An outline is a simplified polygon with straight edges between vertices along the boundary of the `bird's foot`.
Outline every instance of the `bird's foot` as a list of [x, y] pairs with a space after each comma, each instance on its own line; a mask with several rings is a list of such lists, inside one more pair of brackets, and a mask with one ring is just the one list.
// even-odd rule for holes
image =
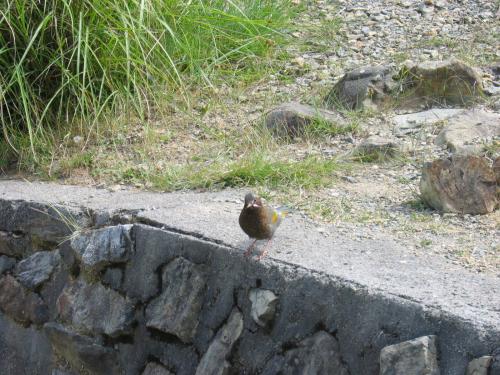
[[262, 252], [257, 258], [258, 262], [259, 261], [267, 255], [268, 253], [267, 249], [263, 251]]
[[251, 254], [257, 240], [254, 240], [244, 253], [244, 257], [249, 257]]

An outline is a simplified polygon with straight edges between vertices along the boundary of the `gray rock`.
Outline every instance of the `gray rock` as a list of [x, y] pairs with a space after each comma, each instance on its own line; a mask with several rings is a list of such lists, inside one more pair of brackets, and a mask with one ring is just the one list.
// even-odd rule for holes
[[493, 211], [497, 204], [496, 191], [497, 187], [495, 174], [485, 158], [470, 155], [466, 156], [456, 155], [449, 159], [445, 158], [436, 160], [431, 163], [426, 163], [423, 168], [420, 184], [421, 199], [430, 206], [440, 211], [467, 214], [485, 214]]
[[482, 356], [482, 357], [474, 359], [468, 364], [467, 369], [465, 375], [488, 375], [488, 369], [489, 369], [492, 362], [493, 358], [492, 356]]
[[51, 373], [51, 375], [77, 375], [73, 372], [72, 372], [60, 369], [53, 369]]
[[194, 264], [184, 258], [179, 257], [169, 263], [164, 269], [162, 275], [162, 288], [163, 292], [156, 298], [149, 303], [146, 309], [146, 325], [164, 332], [176, 335], [185, 343], [191, 342], [198, 326], [198, 316], [201, 310], [206, 281], [204, 267], [199, 265]]
[[356, 157], [364, 161], [382, 161], [393, 157], [399, 152], [399, 147], [395, 140], [382, 137], [374, 135], [367, 138], [359, 145], [355, 149], [353, 153]]
[[44, 251], [38, 252], [23, 260], [18, 263], [14, 271], [14, 274], [19, 281], [26, 287], [30, 289], [34, 289], [48, 280], [57, 266], [61, 262], [61, 257], [58, 250], [53, 251]]
[[278, 302], [278, 297], [272, 292], [268, 290], [258, 289], [252, 289], [249, 293], [249, 298], [252, 304], [251, 311], [251, 315], [253, 320], [259, 325], [263, 327], [267, 326], [273, 319], [275, 314], [276, 307]]
[[388, 66], [366, 66], [346, 73], [334, 86], [324, 100], [328, 108], [334, 108], [340, 105], [348, 109], [359, 109], [365, 107], [374, 107], [391, 99], [389, 94], [395, 89], [397, 84], [392, 78], [394, 72], [392, 67]]
[[492, 362], [490, 366], [490, 373], [487, 375], [500, 375], [500, 346], [493, 351], [492, 356], [493, 357]]
[[51, 343], [54, 350], [68, 362], [75, 369], [82, 369], [95, 374], [109, 375], [110, 374], [120, 374], [121, 372], [117, 362], [116, 352], [112, 349], [101, 345], [89, 337], [79, 335], [56, 323], [48, 323], [44, 325], [44, 330]]
[[315, 121], [319, 121], [324, 122], [333, 127], [344, 128], [348, 126], [348, 121], [339, 114], [328, 110], [320, 109], [307, 105], [296, 102], [290, 102], [279, 106], [270, 111], [266, 116], [265, 123], [267, 128], [275, 135], [281, 137], [294, 137], [302, 135], [306, 132], [309, 125]]
[[171, 250], [173, 249], [182, 248], [182, 241], [177, 237], [156, 229], [154, 230], [141, 225], [134, 225], [135, 251], [125, 268], [122, 289], [130, 298], [144, 302], [158, 294], [160, 283], [158, 270], [160, 266], [172, 259]]
[[310, 374], [323, 375], [333, 374], [344, 375], [350, 374], [343, 364], [339, 352], [339, 345], [336, 339], [325, 331], [319, 331], [311, 337], [305, 339], [300, 342], [296, 348], [288, 350], [284, 356], [282, 367], [280, 373], [287, 374], [308, 375]]
[[10, 202], [0, 201], [0, 210], [3, 214], [0, 218], [0, 230], [9, 234], [7, 237], [0, 235], [0, 252], [6, 255], [21, 256], [27, 256], [32, 254], [36, 250], [50, 250], [69, 238], [72, 232], [77, 228], [83, 228], [90, 225], [90, 218], [80, 210], [59, 206], [50, 206], [33, 202]]
[[438, 145], [446, 145], [452, 152], [461, 153], [477, 153], [482, 150], [483, 144], [490, 143], [494, 137], [500, 137], [500, 114], [481, 111], [477, 111], [471, 110], [450, 118], [447, 126], [442, 129], [434, 142]]
[[25, 328], [20, 326], [13, 321], [0, 313], [0, 373], [3, 375], [19, 375], [50, 374], [50, 370], [52, 363], [52, 352], [50, 343], [47, 337], [40, 331], [33, 326]]
[[428, 374], [429, 375], [440, 375], [437, 359], [436, 336], [431, 336], [422, 337], [396, 344], [384, 347], [380, 354], [380, 375], [391, 375], [395, 374], [416, 375]]
[[142, 373], [142, 375], [171, 375], [173, 374], [169, 371], [163, 366], [157, 363], [153, 362], [149, 362]]
[[414, 113], [398, 115], [394, 116], [393, 121], [394, 125], [394, 134], [397, 136], [403, 136], [409, 134], [418, 132], [423, 126], [432, 125], [446, 120], [465, 111], [464, 109], [445, 109], [435, 108], [428, 110]]
[[225, 375], [229, 373], [230, 365], [226, 360], [230, 354], [234, 345], [240, 336], [243, 330], [243, 317], [240, 311], [235, 308], [231, 313], [226, 324], [221, 328], [205, 353], [202, 357], [196, 371], [196, 375]]
[[453, 104], [456, 105], [461, 105], [472, 102], [482, 95], [483, 91], [483, 84], [480, 75], [471, 67], [460, 61], [455, 59], [441, 61], [428, 61], [417, 64], [408, 64], [404, 66], [401, 71], [400, 76], [406, 77], [407, 81], [404, 85], [411, 88], [411, 92], [414, 97], [426, 104], [435, 106], [436, 102], [445, 105]]
[[494, 160], [492, 168], [495, 174], [496, 178], [497, 185], [497, 189], [500, 189], [500, 156], [499, 156]]
[[133, 304], [114, 290], [108, 289], [99, 283], [93, 284], [88, 284], [80, 279], [69, 284], [62, 292], [57, 301], [57, 307], [60, 317], [63, 321], [72, 324], [79, 332], [91, 334], [105, 334], [113, 337], [128, 333], [130, 332], [132, 323], [134, 318], [134, 308]]
[[116, 290], [120, 290], [123, 277], [123, 271], [119, 268], [107, 268], [102, 277], [102, 282], [106, 285], [107, 285]]
[[132, 249], [132, 243], [130, 235], [132, 225], [119, 225], [116, 226], [104, 228], [83, 233], [71, 240], [71, 245], [83, 265], [95, 271], [99, 271], [109, 264], [126, 262], [130, 257]]
[[4, 274], [6, 272], [10, 270], [15, 266], [16, 262], [17, 261], [13, 258], [11, 258], [3, 255], [1, 256], [0, 257], [0, 276]]
[[33, 323], [38, 324], [42, 324], [46, 322], [49, 317], [47, 305], [43, 301], [38, 295], [30, 291], [21, 285], [15, 278], [10, 275], [5, 275], [0, 280], [0, 309], [11, 318], [18, 322], [25, 324]]
[[16, 233], [5, 231], [0, 230], [0, 254], [4, 254], [10, 256], [18, 256], [16, 257], [24, 256], [28, 254], [31, 247], [30, 241], [28, 237], [25, 233], [21, 232], [16, 232]]

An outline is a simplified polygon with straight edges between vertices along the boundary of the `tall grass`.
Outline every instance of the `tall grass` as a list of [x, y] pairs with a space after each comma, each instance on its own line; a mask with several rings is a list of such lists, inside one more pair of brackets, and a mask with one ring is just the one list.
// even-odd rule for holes
[[5, 159], [8, 150], [14, 150], [20, 160], [25, 160], [34, 165], [46, 150], [52, 150], [47, 145], [55, 141], [54, 136], [61, 127], [79, 124], [82, 134], [97, 129], [101, 115], [124, 105], [141, 115], [165, 93], [174, 93], [188, 99], [186, 86], [193, 81], [204, 85], [211, 84], [212, 73], [218, 69], [244, 69], [247, 59], [264, 54], [272, 43], [270, 39], [276, 35], [274, 31], [287, 16], [287, 0], [38, 0], [4, 0], [0, 14], [0, 122], [2, 129], [0, 140], [0, 158]]

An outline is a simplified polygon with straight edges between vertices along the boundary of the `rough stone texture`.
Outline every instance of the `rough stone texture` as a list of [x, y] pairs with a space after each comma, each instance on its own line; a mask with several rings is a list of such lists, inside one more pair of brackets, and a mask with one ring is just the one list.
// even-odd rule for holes
[[444, 127], [436, 138], [435, 143], [439, 145], [446, 145], [452, 152], [461, 153], [479, 153], [482, 149], [484, 144], [491, 143], [495, 137], [500, 137], [500, 114], [471, 110], [450, 118], [448, 125]]
[[341, 128], [348, 126], [347, 120], [337, 113], [330, 111], [313, 107], [309, 105], [301, 104], [297, 102], [289, 102], [281, 105], [273, 109], [266, 116], [265, 123], [267, 128], [274, 134], [280, 137], [294, 137], [302, 135], [306, 130], [307, 126], [314, 121], [322, 121], [334, 126]]
[[11, 232], [0, 230], [0, 254], [5, 254], [11, 256], [18, 257], [24, 255], [25, 251], [30, 248], [29, 239], [25, 233], [19, 232]]
[[59, 253], [56, 249], [55, 251], [44, 251], [38, 252], [19, 262], [15, 268], [14, 274], [21, 284], [30, 289], [34, 289], [49, 279], [54, 270], [60, 262], [61, 258]]
[[3, 214], [0, 218], [0, 231], [8, 233], [8, 236], [0, 235], [0, 253], [17, 257], [29, 255], [36, 250], [50, 250], [58, 245], [67, 238], [72, 232], [74, 228], [68, 223], [74, 223], [81, 228], [86, 227], [90, 225], [90, 218], [83, 213], [82, 211], [56, 205], [48, 206], [34, 202], [17, 202], [0, 200], [0, 210]]
[[240, 311], [235, 308], [230, 315], [226, 324], [219, 331], [206, 352], [202, 357], [196, 371], [196, 375], [224, 375], [229, 373], [230, 365], [226, 360], [231, 352], [234, 345], [242, 333], [243, 327], [243, 317]]
[[380, 375], [392, 375], [396, 374], [415, 375], [420, 375], [424, 374], [433, 375], [439, 375], [440, 371], [438, 365], [437, 359], [436, 336], [424, 336], [412, 340], [388, 346], [382, 349], [380, 356]]
[[421, 100], [428, 104], [433, 105], [437, 102], [443, 105], [461, 105], [469, 103], [474, 100], [483, 93], [483, 86], [481, 77], [473, 68], [456, 59], [441, 61], [428, 61], [417, 64], [409, 64], [403, 67], [400, 75], [406, 76], [415, 91], [413, 94]]
[[492, 356], [493, 357], [492, 362], [490, 366], [490, 373], [487, 375], [500, 375], [500, 346], [493, 351]]
[[394, 73], [392, 66], [365, 66], [346, 73], [334, 86], [325, 99], [325, 104], [330, 108], [334, 108], [339, 105], [348, 109], [359, 109], [365, 107], [373, 107], [380, 103], [390, 99], [389, 94], [393, 91], [396, 86], [396, 82], [391, 78]]
[[51, 365], [51, 348], [49, 340], [38, 330], [33, 327], [23, 328], [13, 322], [0, 313], [0, 373], [3, 375], [20, 375], [49, 374]]
[[104, 273], [102, 277], [102, 282], [106, 285], [107, 285], [116, 290], [120, 290], [121, 288], [122, 281], [123, 277], [123, 271], [119, 268], [107, 268]]
[[356, 148], [353, 152], [355, 156], [363, 160], [370, 161], [375, 161], [388, 159], [394, 157], [398, 153], [399, 147], [395, 140], [389, 139], [374, 135], [367, 138], [359, 145]]
[[118, 336], [130, 332], [131, 326], [134, 316], [134, 307], [132, 303], [115, 291], [104, 287], [101, 283], [91, 284], [87, 284], [84, 280], [80, 279], [68, 284], [57, 300], [57, 305], [58, 311], [62, 320], [71, 324], [78, 330], [84, 333], [93, 334], [98, 334], [103, 333], [110, 336]]
[[484, 357], [477, 358], [471, 361], [468, 366], [465, 375], [488, 375], [490, 366], [491, 363], [493, 358], [490, 356], [482, 356]]
[[464, 112], [464, 109], [440, 108], [434, 108], [428, 110], [414, 113], [397, 115], [393, 117], [394, 129], [394, 134], [399, 137], [420, 131], [422, 127], [435, 124], [446, 120], [452, 117]]
[[440, 211], [467, 214], [485, 214], [493, 211], [497, 205], [496, 188], [496, 176], [485, 158], [474, 156], [466, 156], [456, 155], [449, 159], [438, 159], [431, 163], [426, 163], [423, 168], [420, 184], [421, 197], [428, 205]]
[[143, 372], [142, 371], [142, 375], [171, 375], [173, 374], [169, 371], [163, 366], [159, 364], [154, 362], [149, 362], [146, 366]]
[[124, 263], [129, 259], [132, 248], [130, 233], [131, 225], [119, 225], [116, 226], [95, 230], [81, 234], [71, 240], [71, 245], [84, 266], [96, 271], [99, 271], [109, 264], [118, 263]]
[[149, 303], [146, 309], [147, 326], [168, 333], [173, 334], [180, 338], [183, 342], [191, 342], [198, 326], [198, 316], [201, 310], [206, 281], [203, 267], [194, 264], [183, 258], [177, 258], [168, 264], [164, 269], [162, 275], [162, 294]]
[[339, 351], [339, 345], [336, 339], [325, 331], [319, 331], [311, 337], [305, 339], [298, 343], [297, 347], [289, 350], [285, 352], [284, 356], [279, 356], [275, 358], [268, 363], [268, 367], [264, 369], [263, 374], [268, 375], [276, 373], [303, 375], [313, 374], [322, 375], [334, 374], [343, 375], [348, 375], [349, 373], [342, 361]]
[[16, 260], [13, 258], [12, 258], [5, 256], [1, 255], [3, 256], [0, 256], [0, 276], [4, 274], [6, 272], [12, 269], [15, 265], [16, 264]]
[[75, 370], [81, 368], [94, 374], [108, 375], [121, 373], [117, 360], [116, 352], [111, 348], [102, 346], [91, 338], [79, 335], [56, 323], [48, 323], [44, 325], [44, 330], [52, 345], [53, 349], [67, 361], [68, 361]]
[[[492, 353], [500, 341], [499, 279], [488, 275], [470, 272], [434, 256], [414, 256], [385, 235], [353, 240], [336, 226], [325, 226], [326, 235], [318, 231], [316, 226], [298, 215], [290, 214], [271, 249], [270, 257], [260, 262], [246, 261], [241, 254], [248, 244], [234, 220], [241, 209], [242, 190], [228, 190], [223, 192], [158, 194], [123, 191], [112, 193], [106, 190], [48, 184], [2, 181], [0, 185], [0, 198], [16, 200], [36, 199], [41, 202], [76, 202], [85, 209], [109, 213], [109, 217], [120, 218], [116, 212], [126, 216], [120, 220], [136, 220], [153, 225], [134, 224], [135, 253], [125, 266], [125, 274], [137, 276], [136, 289], [131, 277], [125, 293], [148, 293], [152, 290], [144, 287], [152, 280], [156, 281], [155, 289], [159, 291], [161, 266], [180, 256], [195, 264], [204, 264], [208, 273], [206, 291], [193, 344], [184, 344], [174, 336], [146, 327], [142, 309], [148, 304], [138, 304], [133, 336], [105, 340], [103, 346], [116, 348], [125, 375], [135, 375], [141, 372], [148, 361], [157, 361], [177, 375], [193, 375], [200, 360], [197, 353], [205, 353], [215, 335], [224, 324], [233, 307], [237, 305], [244, 317], [244, 329], [229, 358], [234, 373], [260, 373], [274, 362], [278, 372], [283, 363], [285, 352], [321, 330], [335, 333], [342, 359], [351, 374], [378, 374], [380, 352], [383, 347], [432, 332], [439, 336], [441, 371], [443, 375], [464, 374], [470, 358]], [[281, 298], [271, 329], [259, 328], [251, 317], [251, 303], [247, 294], [252, 287], [270, 290]], [[135, 336], [136, 331], [146, 332], [144, 336]], [[140, 258], [150, 258], [142, 264]], [[149, 268], [156, 278], [150, 278]]]
[[25, 288], [14, 278], [10, 275], [5, 275], [0, 280], [0, 309], [11, 318], [23, 324], [35, 323], [36, 324], [43, 324], [48, 320], [49, 316], [47, 306], [39, 296]]
[[497, 187], [497, 189], [500, 189], [500, 156], [495, 159], [495, 160], [492, 167], [496, 177]]
[[158, 269], [161, 265], [166, 263], [172, 256], [169, 250], [174, 249], [181, 248], [182, 244], [178, 239], [172, 236], [168, 237], [162, 236], [157, 232], [152, 232], [141, 226], [135, 226], [134, 229], [136, 251], [132, 256], [125, 269], [122, 289], [131, 299], [143, 302], [158, 294], [160, 285]]
[[72, 372], [64, 370], [58, 369], [54, 369], [53, 371], [52, 369], [51, 375], [77, 375], [73, 372]]
[[275, 314], [276, 308], [278, 302], [278, 298], [272, 291], [259, 289], [252, 289], [249, 293], [249, 298], [252, 304], [251, 315], [254, 321], [259, 325], [263, 327], [267, 326], [273, 319]]

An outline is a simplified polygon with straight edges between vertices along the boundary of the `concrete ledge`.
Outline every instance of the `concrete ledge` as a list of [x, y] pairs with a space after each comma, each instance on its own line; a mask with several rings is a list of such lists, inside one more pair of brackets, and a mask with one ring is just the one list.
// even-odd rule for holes
[[[104, 291], [108, 297], [126, 307], [129, 302], [137, 311], [130, 328], [125, 318], [121, 320], [117, 339], [113, 339], [114, 332], [105, 334], [103, 343], [99, 333], [84, 332], [98, 344], [115, 348], [117, 361], [127, 374], [140, 373], [152, 356], [176, 374], [192, 373], [200, 361], [208, 368], [206, 356], [225, 327], [233, 333], [238, 331], [238, 313], [242, 316], [243, 328], [223, 357], [236, 372], [269, 373], [284, 366], [292, 354], [299, 359], [301, 347], [325, 340], [337, 348], [339, 365], [351, 374], [378, 374], [380, 350], [387, 346], [427, 335], [436, 335], [441, 374], [463, 374], [470, 359], [492, 354], [500, 344], [500, 278], [475, 274], [431, 256], [423, 258], [410, 255], [391, 238], [378, 237], [356, 241], [346, 238], [333, 226], [318, 230], [315, 224], [295, 214], [286, 220], [278, 232], [268, 258], [261, 262], [244, 259], [241, 253], [248, 243], [237, 223], [243, 192], [161, 194], [125, 191], [117, 192], [79, 187], [16, 181], [0, 181], [0, 229], [6, 238], [23, 237], [22, 250], [10, 255], [19, 260], [38, 250], [50, 250], [57, 247], [69, 265], [75, 249], [64, 250], [68, 243], [61, 245], [53, 238], [67, 235], [72, 231], [40, 218], [39, 213], [60, 205], [75, 218], [75, 222], [87, 231], [130, 222], [133, 249], [117, 263], [103, 264], [96, 277], [115, 292]], [[177, 326], [157, 327], [147, 306], [169, 288], [157, 283], [170, 277], [165, 268], [176, 259], [186, 259], [190, 269], [197, 269], [205, 283], [198, 312], [196, 302], [189, 316], [199, 316], [193, 335]], [[268, 326], [263, 327], [254, 322], [249, 292], [256, 289], [272, 291], [278, 298], [275, 314]], [[105, 278], [113, 279], [107, 268], [116, 268], [123, 274], [115, 284]], [[68, 278], [85, 276], [85, 259], [77, 256], [80, 272]], [[61, 321], [61, 311], [50, 307], [52, 321]], [[80, 334], [77, 322], [70, 319], [66, 324]], [[57, 296], [67, 282], [57, 282]], [[69, 292], [69, 299], [78, 297], [78, 290]], [[86, 280], [96, 281], [88, 275]]]

